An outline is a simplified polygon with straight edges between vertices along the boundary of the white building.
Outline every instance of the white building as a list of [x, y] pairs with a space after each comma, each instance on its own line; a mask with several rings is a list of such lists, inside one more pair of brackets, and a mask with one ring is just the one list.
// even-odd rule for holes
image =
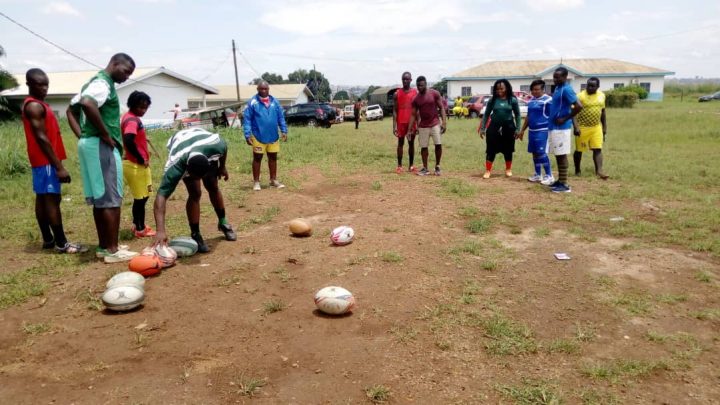
[[[200, 108], [222, 106], [232, 104], [238, 102], [237, 93], [237, 89], [235, 85], [216, 85], [217, 94], [205, 94], [201, 96], [192, 97], [188, 99], [188, 107], [193, 108]], [[302, 103], [307, 103], [312, 94], [305, 84], [270, 84], [270, 93], [281, 105], [286, 106]], [[251, 98], [257, 94], [257, 85], [239, 85], [240, 98], [240, 102], [246, 102]]]
[[[136, 90], [145, 92], [151, 97], [152, 103], [144, 118], [149, 120], [162, 119], [172, 119], [173, 115], [170, 111], [177, 102], [184, 109], [188, 109], [188, 102], [190, 98], [203, 97], [208, 94], [217, 94], [218, 90], [212, 87], [186, 77], [163, 67], [157, 68], [137, 68], [129, 80], [121, 84], [116, 84], [116, 89], [121, 105], [121, 111], [127, 111], [126, 103], [129, 94]], [[49, 90], [45, 101], [49, 104], [58, 117], [64, 117], [71, 98], [78, 93], [84, 84], [97, 73], [97, 69], [89, 71], [80, 71], [47, 73], [49, 80]], [[28, 95], [28, 91], [24, 74], [15, 74], [15, 78], [21, 85], [14, 89], [5, 91], [0, 94], [19, 104]]]
[[554, 70], [561, 66], [569, 69], [568, 79], [576, 92], [584, 89], [587, 79], [593, 76], [600, 78], [600, 89], [604, 91], [633, 84], [645, 88], [648, 92], [648, 100], [663, 100], [664, 77], [675, 73], [674, 72], [618, 60], [610, 59], [567, 59], [562, 61], [554, 60], [501, 61], [489, 62], [454, 74], [445, 78], [448, 83], [448, 98], [453, 99], [459, 96], [470, 96], [478, 94], [491, 94], [492, 85], [496, 80], [504, 78], [510, 82], [514, 91], [521, 91], [530, 92], [530, 83], [537, 78], [546, 81], [546, 91], [551, 94], [554, 90], [552, 78]]

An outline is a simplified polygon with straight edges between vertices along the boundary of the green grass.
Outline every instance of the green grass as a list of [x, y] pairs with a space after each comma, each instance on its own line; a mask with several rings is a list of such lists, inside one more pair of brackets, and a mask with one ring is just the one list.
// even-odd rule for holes
[[465, 206], [467, 207], [463, 207], [458, 210], [458, 215], [462, 217], [471, 218], [477, 216], [480, 212], [478, 208], [471, 206]]
[[464, 180], [457, 178], [453, 178], [449, 179], [443, 179], [440, 183], [442, 194], [454, 196], [464, 198], [471, 197], [475, 195], [477, 191], [476, 187]]
[[49, 331], [51, 327], [49, 323], [23, 323], [22, 328], [25, 333], [31, 335], [35, 335], [42, 334]]
[[709, 308], [703, 310], [697, 311], [693, 311], [689, 314], [693, 317], [699, 320], [716, 320], [720, 319], [720, 308]]
[[695, 275], [695, 279], [700, 282], [705, 283], [710, 283], [712, 280], [710, 273], [709, 273], [705, 271], [698, 271]]
[[263, 303], [263, 307], [262, 309], [264, 314], [268, 315], [274, 313], [282, 311], [286, 308], [286, 304], [282, 300], [278, 299], [272, 299], [268, 301]]
[[670, 367], [667, 362], [661, 360], [655, 361], [618, 359], [602, 363], [600, 362], [583, 365], [581, 372], [586, 376], [598, 380], [606, 380], [612, 383], [624, 383], [638, 378], [645, 377], [657, 371], [664, 370], [668, 370]]
[[580, 347], [579, 343], [575, 340], [569, 339], [560, 339], [551, 340], [546, 346], [545, 349], [548, 353], [557, 353], [572, 354], [576, 354], [580, 352]]
[[534, 338], [531, 330], [525, 325], [519, 324], [500, 314], [496, 313], [491, 317], [481, 322], [486, 337], [491, 339], [485, 343], [485, 348], [488, 353], [494, 355], [516, 355], [530, 353], [534, 353], [538, 350], [538, 346]]
[[476, 234], [486, 233], [490, 230], [492, 225], [492, 221], [488, 218], [482, 218], [478, 219], [473, 219], [469, 221], [466, 225], [466, 229], [471, 233]]
[[403, 256], [398, 253], [394, 251], [385, 251], [380, 254], [380, 256], [383, 262], [390, 263], [398, 263], [403, 261], [404, 260]]
[[515, 404], [522, 405], [559, 405], [564, 402], [560, 393], [556, 385], [547, 381], [541, 380], [537, 380], [523, 379], [519, 385], [500, 385], [496, 386], [496, 390], [514, 401]]
[[365, 393], [367, 397], [371, 402], [376, 403], [382, 403], [386, 402], [390, 399], [392, 394], [391, 390], [387, 387], [383, 385], [373, 385], [365, 388]]
[[623, 309], [630, 314], [635, 315], [644, 315], [650, 313], [652, 309], [652, 305], [650, 297], [647, 294], [632, 292], [630, 293], [623, 293], [618, 295], [611, 300], [612, 304]]
[[11, 306], [22, 303], [33, 297], [43, 295], [48, 288], [48, 284], [45, 280], [45, 276], [49, 274], [49, 269], [46, 267], [33, 267], [5, 274], [0, 274], [0, 309], [4, 309]]

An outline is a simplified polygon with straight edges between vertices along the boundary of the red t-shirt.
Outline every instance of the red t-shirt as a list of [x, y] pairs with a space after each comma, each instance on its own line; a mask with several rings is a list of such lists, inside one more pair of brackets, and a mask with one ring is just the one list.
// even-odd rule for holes
[[431, 128], [440, 123], [437, 105], [441, 98], [441, 96], [439, 92], [433, 89], [427, 89], [425, 94], [418, 93], [412, 102], [413, 108], [418, 108], [420, 117], [420, 122], [418, 125], [419, 128]]
[[[133, 113], [129, 111], [123, 115], [121, 121], [121, 133], [124, 137], [125, 134], [135, 134], [134, 138], [135, 144], [140, 154], [143, 158], [145, 162], [149, 162], [148, 145], [145, 129], [140, 118], [133, 114]], [[128, 152], [128, 149], [123, 137], [124, 151], [124, 159], [136, 164], [140, 164], [134, 156]]]
[[36, 102], [42, 105], [45, 110], [45, 133], [56, 156], [61, 161], [66, 159], [66, 154], [58, 123], [56, 118], [51, 108], [48, 104], [33, 97], [29, 96], [23, 101], [22, 116], [27, 144], [27, 150], [31, 167], [41, 167], [50, 164], [50, 161], [38, 145], [29, 120], [25, 115], [25, 106], [30, 102]]
[[395, 92], [396, 96], [397, 116], [397, 123], [402, 124], [409, 123], [412, 112], [412, 102], [417, 94], [417, 89], [412, 88], [406, 93], [401, 87]]

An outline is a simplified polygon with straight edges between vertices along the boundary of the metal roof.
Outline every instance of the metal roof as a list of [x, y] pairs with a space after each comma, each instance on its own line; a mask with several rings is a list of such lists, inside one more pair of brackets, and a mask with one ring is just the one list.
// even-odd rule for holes
[[[279, 100], [296, 100], [303, 91], [310, 97], [312, 94], [305, 84], [270, 84], [270, 95]], [[219, 101], [228, 102], [237, 100], [237, 91], [235, 85], [216, 85], [217, 94], [209, 95], [205, 97], [205, 101]], [[257, 85], [240, 85], [239, 87], [241, 100], [247, 100], [257, 94]], [[187, 100], [194, 102], [203, 102], [203, 97], [192, 97]]]

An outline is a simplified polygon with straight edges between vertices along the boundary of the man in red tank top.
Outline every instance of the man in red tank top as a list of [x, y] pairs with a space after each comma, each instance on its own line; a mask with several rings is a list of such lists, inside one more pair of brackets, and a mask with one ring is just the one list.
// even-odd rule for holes
[[402, 83], [402, 88], [398, 89], [394, 95], [393, 112], [393, 134], [398, 138], [397, 147], [397, 160], [398, 164], [395, 172], [399, 174], [403, 172], [402, 162], [404, 143], [406, 135], [408, 140], [409, 168], [410, 172], [415, 173], [416, 170], [413, 164], [414, 160], [414, 148], [415, 128], [409, 128], [409, 124], [410, 118], [413, 113], [412, 102], [417, 94], [417, 90], [409, 87], [412, 81], [412, 77], [410, 72], [404, 72], [401, 77]]
[[47, 76], [42, 70], [34, 68], [26, 71], [26, 81], [29, 91], [29, 95], [23, 103], [22, 116], [27, 144], [27, 150], [32, 169], [33, 185], [33, 190], [36, 195], [35, 206], [35, 214], [42, 236], [44, 249], [54, 248], [58, 253], [82, 253], [88, 249], [76, 243], [68, 242], [64, 232], [60, 208], [61, 196], [61, 190], [60, 183], [70, 183], [71, 179], [69, 172], [64, 168], [62, 161], [66, 159], [66, 154], [57, 120], [50, 106], [44, 102], [48, 92], [49, 80]]

